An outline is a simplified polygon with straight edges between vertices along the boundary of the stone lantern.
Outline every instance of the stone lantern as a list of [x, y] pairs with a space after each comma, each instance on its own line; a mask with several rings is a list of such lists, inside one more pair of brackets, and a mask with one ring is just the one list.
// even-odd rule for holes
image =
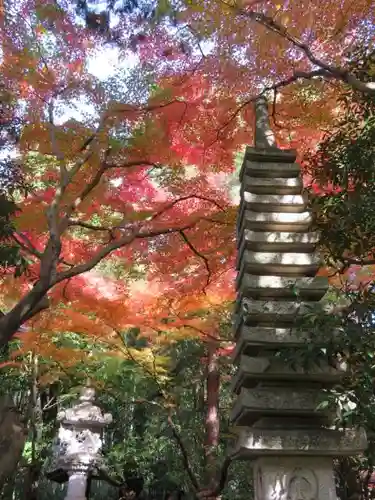
[[101, 464], [102, 434], [104, 427], [112, 422], [112, 414], [103, 414], [100, 408], [94, 404], [95, 396], [95, 390], [90, 387], [84, 387], [81, 392], [78, 403], [71, 408], [59, 412], [58, 417], [60, 425], [57, 442], [55, 446], [53, 465], [47, 475], [49, 479], [61, 483], [68, 481], [68, 488], [65, 500], [86, 500], [86, 491], [88, 478], [92, 471]]

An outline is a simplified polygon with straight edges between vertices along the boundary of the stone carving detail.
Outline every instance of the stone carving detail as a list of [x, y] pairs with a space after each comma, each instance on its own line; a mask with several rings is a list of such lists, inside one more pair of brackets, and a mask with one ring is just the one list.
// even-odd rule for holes
[[275, 469], [268, 471], [263, 470], [258, 464], [255, 470], [255, 498], [258, 500], [318, 500], [319, 485], [317, 477], [314, 471], [310, 469], [296, 468], [291, 471], [283, 471], [282, 469], [276, 472]]
[[263, 500], [264, 498], [263, 479], [262, 470], [258, 463], [257, 465], [254, 465], [254, 470], [253, 468], [254, 474], [254, 485], [255, 493], [254, 498], [257, 500]]
[[97, 406], [93, 404], [95, 399], [95, 390], [91, 388], [86, 387], [82, 389], [78, 404], [71, 408], [59, 412], [57, 417], [59, 421], [63, 421], [66, 423], [79, 423], [90, 422], [91, 425], [96, 423], [106, 425], [110, 423], [112, 419], [111, 414], [104, 414], [103, 416], [101, 409]]
[[287, 495], [286, 500], [318, 500], [318, 482], [317, 478], [315, 474], [312, 470], [306, 470], [298, 468], [293, 471], [293, 472], [288, 479], [287, 490]]

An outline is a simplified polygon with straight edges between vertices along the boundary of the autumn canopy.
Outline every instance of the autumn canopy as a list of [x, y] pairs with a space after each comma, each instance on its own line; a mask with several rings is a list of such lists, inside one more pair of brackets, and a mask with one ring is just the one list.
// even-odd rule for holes
[[[105, 11], [85, 2], [23, 0], [15, 2], [5, 0], [1, 5], [1, 49], [2, 135], [5, 171], [17, 172], [12, 189], [4, 185], [4, 195], [17, 204], [11, 221], [15, 228], [3, 243], [17, 247], [22, 267], [4, 264], [1, 285], [2, 317], [0, 321], [0, 341], [3, 346], [15, 335], [22, 338], [25, 352], [37, 341], [39, 347], [52, 350], [50, 337], [63, 330], [89, 335], [122, 351], [118, 332], [135, 327], [157, 343], [188, 335], [206, 338], [216, 335], [223, 314], [229, 314], [228, 303], [233, 299], [235, 222], [237, 207], [237, 172], [243, 146], [252, 142], [253, 103], [258, 95], [267, 94], [279, 146], [297, 148], [301, 160], [306, 152], [312, 152], [323, 135], [336, 126], [342, 103], [340, 99], [345, 89], [371, 98], [375, 95], [374, 66], [364, 80], [352, 64], [358, 47], [373, 46], [375, 5], [370, 0], [310, 2], [264, 1], [225, 2], [220, 0], [155, 3], [151, 9], [141, 2], [114, 7], [110, 1]], [[113, 57], [113, 66], [104, 70], [98, 67], [106, 57]], [[315, 179], [306, 169], [306, 186]]]
[[[94, 384], [103, 404], [114, 416], [114, 427], [108, 432], [105, 461], [118, 487], [135, 471], [150, 484], [163, 484], [163, 494], [129, 498], [170, 499], [164, 477], [156, 477], [165, 468], [181, 489], [208, 500], [249, 498], [248, 470], [231, 464], [225, 451], [233, 433], [228, 419], [233, 397], [228, 384], [233, 374], [232, 310], [235, 297], [236, 223], [239, 201], [239, 175], [245, 147], [254, 141], [254, 104], [261, 95], [267, 98], [271, 123], [279, 147], [296, 149], [315, 226], [322, 234], [320, 249], [323, 265], [319, 273], [329, 275], [331, 287], [326, 297], [332, 312], [329, 318], [309, 315], [311, 332], [341, 331], [324, 352], [330, 362], [339, 359], [349, 366], [347, 382], [331, 397], [355, 400], [356, 408], [340, 405], [349, 425], [363, 425], [370, 437], [375, 435], [374, 363], [375, 173], [375, 0], [0, 0], [0, 411], [4, 407], [3, 394], [10, 394], [25, 423], [11, 461], [3, 457], [2, 438], [6, 434], [0, 417], [0, 496], [6, 500], [56, 498], [48, 484], [46, 497], [36, 495], [41, 482], [41, 468], [57, 430], [57, 408], [69, 406], [79, 384]], [[372, 450], [359, 465], [347, 464], [351, 471], [370, 470], [375, 461]], [[14, 463], [13, 477], [1, 469], [4, 462]], [[228, 480], [228, 467], [236, 467], [234, 476]], [[293, 352], [299, 367], [303, 353]], [[360, 498], [347, 487], [347, 498]], [[307, 354], [316, 355], [312, 341]], [[349, 475], [341, 463], [345, 480]]]

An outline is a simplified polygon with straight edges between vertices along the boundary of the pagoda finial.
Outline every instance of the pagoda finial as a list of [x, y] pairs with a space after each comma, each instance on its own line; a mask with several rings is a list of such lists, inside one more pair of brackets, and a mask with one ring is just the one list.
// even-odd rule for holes
[[273, 149], [277, 148], [276, 143], [275, 137], [270, 125], [268, 110], [268, 105], [267, 100], [265, 96], [260, 96], [255, 102], [255, 148], [264, 149]]

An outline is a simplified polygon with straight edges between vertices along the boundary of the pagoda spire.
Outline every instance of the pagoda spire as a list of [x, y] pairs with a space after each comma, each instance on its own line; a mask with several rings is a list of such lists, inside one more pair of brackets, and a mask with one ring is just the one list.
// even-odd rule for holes
[[260, 149], [277, 149], [275, 137], [271, 127], [268, 110], [268, 104], [267, 100], [265, 96], [260, 96], [255, 102], [255, 148]]

